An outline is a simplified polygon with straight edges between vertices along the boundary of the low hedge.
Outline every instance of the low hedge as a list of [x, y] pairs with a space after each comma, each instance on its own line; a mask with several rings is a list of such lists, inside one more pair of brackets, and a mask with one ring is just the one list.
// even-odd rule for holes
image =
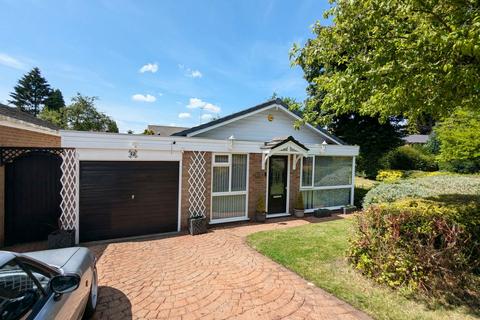
[[425, 198], [435, 196], [454, 194], [462, 195], [463, 194], [480, 194], [480, 175], [461, 175], [451, 174], [449, 175], [444, 175], [430, 176], [413, 179], [404, 179], [391, 183], [381, 183], [377, 185], [368, 192], [364, 199], [363, 207], [367, 207], [375, 203], [390, 202], [409, 197], [420, 198]]
[[451, 175], [452, 173], [444, 171], [431, 171], [409, 170], [395, 170], [389, 169], [387, 170], [380, 170], [376, 177], [376, 181], [385, 182], [395, 182], [402, 179], [426, 177], [442, 175]]
[[385, 169], [404, 170], [413, 170], [430, 171], [434, 171], [438, 170], [438, 166], [434, 155], [428, 153], [420, 148], [404, 145], [392, 150], [383, 156], [380, 162]]
[[408, 292], [423, 292], [430, 296], [447, 299], [449, 303], [461, 301], [480, 302], [480, 267], [480, 195], [454, 196], [443, 196], [433, 199], [405, 199], [394, 202], [371, 206], [357, 217], [356, 232], [349, 249], [349, 258], [354, 267], [378, 282], [394, 288], [400, 288]]

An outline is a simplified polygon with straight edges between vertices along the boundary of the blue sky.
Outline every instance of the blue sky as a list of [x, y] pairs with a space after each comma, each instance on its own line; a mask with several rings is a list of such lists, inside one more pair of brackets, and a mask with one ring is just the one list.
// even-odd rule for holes
[[0, 102], [6, 103], [9, 93], [20, 77], [34, 66], [38, 66], [51, 85], [62, 90], [67, 102], [76, 92], [99, 97], [98, 108], [115, 119], [122, 133], [130, 129], [139, 134], [149, 124], [192, 126], [206, 121], [214, 115], [224, 116], [265, 101], [275, 92], [282, 96], [290, 96], [304, 100], [306, 86], [301, 70], [290, 66], [288, 52], [294, 42], [302, 44], [312, 35], [311, 28], [314, 22], [322, 18], [322, 13], [328, 6], [328, 1], [248, 0], [185, 1], [179, 0], [163, 1], [79, 0], [37, 1], [0, 0]]

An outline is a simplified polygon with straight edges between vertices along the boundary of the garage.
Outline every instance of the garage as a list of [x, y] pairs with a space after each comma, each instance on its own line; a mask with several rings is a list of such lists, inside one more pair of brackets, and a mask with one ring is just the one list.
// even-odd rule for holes
[[80, 241], [82, 242], [178, 231], [179, 193], [179, 161], [80, 161], [79, 220]]

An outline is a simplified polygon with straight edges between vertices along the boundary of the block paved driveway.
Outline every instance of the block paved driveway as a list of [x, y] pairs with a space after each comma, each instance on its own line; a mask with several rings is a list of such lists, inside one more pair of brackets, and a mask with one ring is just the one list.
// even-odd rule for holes
[[366, 315], [309, 283], [295, 274], [251, 249], [245, 242], [245, 237], [248, 233], [276, 228], [282, 228], [309, 223], [309, 220], [295, 220], [291, 219], [261, 224], [250, 224], [212, 229], [208, 234], [193, 237], [186, 234], [153, 239], [94, 245], [89, 247], [99, 256], [98, 265], [100, 291], [97, 310], [94, 319], [225, 319], [229, 318], [250, 319], [370, 319]]

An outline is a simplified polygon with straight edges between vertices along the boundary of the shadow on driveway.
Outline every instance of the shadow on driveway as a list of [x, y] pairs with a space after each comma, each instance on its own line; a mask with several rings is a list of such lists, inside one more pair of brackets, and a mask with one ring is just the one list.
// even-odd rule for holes
[[99, 293], [97, 307], [96, 311], [92, 319], [123, 319], [127, 320], [133, 318], [132, 313], [132, 306], [130, 301], [126, 295], [121, 291], [115, 288], [107, 286], [99, 286]]

